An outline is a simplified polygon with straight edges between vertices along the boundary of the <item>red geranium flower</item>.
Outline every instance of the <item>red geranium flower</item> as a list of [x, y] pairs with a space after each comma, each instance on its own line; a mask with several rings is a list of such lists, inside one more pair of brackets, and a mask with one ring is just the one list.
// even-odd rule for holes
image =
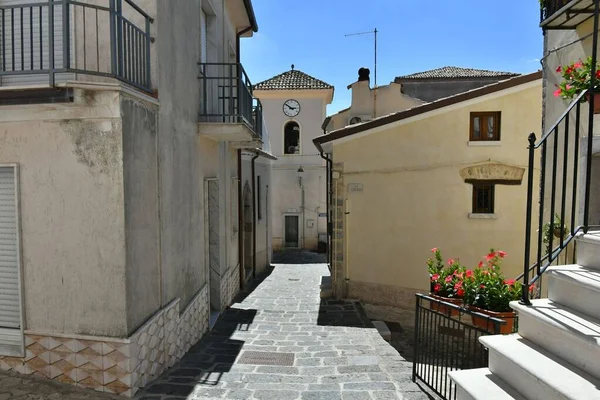
[[483, 285], [482, 283], [480, 286], [481, 289], [484, 289], [485, 287], [484, 283]]
[[463, 297], [465, 292], [464, 291], [462, 288], [459, 288], [457, 291], [457, 296], [459, 297]]
[[600, 70], [596, 71], [596, 78], [599, 79], [600, 79]]
[[445, 282], [448, 283], [450, 283], [452, 281], [453, 277], [452, 276], [448, 276], [445, 278]]
[[532, 283], [529, 287], [529, 291], [530, 293], [533, 292], [533, 291], [535, 287], [534, 283], [533, 285]]
[[435, 253], [436, 251], [437, 253], [438, 248], [435, 247], [431, 249], [431, 252]]
[[439, 280], [440, 277], [439, 274], [433, 274], [431, 279], [435, 282]]
[[560, 97], [562, 93], [562, 91], [560, 88], [558, 89], [554, 92], [554, 96], [556, 97]]
[[451, 265], [455, 263], [454, 262], [455, 260], [451, 258], [450, 258], [447, 263], [449, 264], [447, 265]]
[[478, 265], [478, 268], [483, 268], [483, 261], [480, 261]]
[[488, 262], [496, 257], [496, 253], [494, 252], [490, 253], [486, 256], [486, 261], [488, 261]]
[[580, 61], [576, 63], [572, 66], [575, 68], [581, 68], [583, 65], [584, 64]]
[[472, 270], [468, 270], [465, 272], [466, 276], [466, 277], [471, 278], [472, 278], [474, 274]]
[[440, 291], [441, 290], [441, 286], [438, 282], [438, 284], [434, 285], [434, 292], [436, 293]]
[[498, 251], [498, 255], [500, 258], [504, 258], [505, 257], [507, 253], [503, 251]]
[[557, 74], [558, 73], [562, 72], [562, 66], [559, 66], [556, 70]]
[[503, 281], [505, 282], [504, 283], [510, 286], [514, 285], [515, 281], [514, 279], [508, 279]]

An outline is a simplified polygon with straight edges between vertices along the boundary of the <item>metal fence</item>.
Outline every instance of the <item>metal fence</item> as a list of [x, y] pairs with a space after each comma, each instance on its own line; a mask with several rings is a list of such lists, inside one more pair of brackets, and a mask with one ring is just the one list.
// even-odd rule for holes
[[[413, 369], [412, 379], [421, 381], [443, 399], [450, 400], [456, 399], [456, 387], [447, 375], [449, 371], [488, 367], [488, 360], [487, 349], [478, 341], [481, 336], [500, 333], [501, 329], [505, 324], [504, 320], [498, 319], [423, 295], [416, 294], [416, 304]], [[479, 319], [478, 327], [472, 323], [473, 317]], [[517, 329], [516, 319], [512, 331]]]
[[542, 22], [546, 19], [551, 16], [567, 4], [571, 0], [544, 0], [541, 2], [540, 13], [541, 11], [540, 19]]
[[73, 73], [112, 77], [149, 92], [151, 88], [150, 46], [151, 42], [150, 25], [154, 20], [131, 0], [105, 0], [104, 6], [84, 1], [68, 0], [32, 0], [29, 4], [8, 5], [0, 7], [0, 75], [4, 83], [14, 81], [27, 75], [47, 75], [49, 84], [54, 85], [57, 74]]
[[201, 107], [199, 115], [202, 122], [230, 123], [246, 123], [260, 137], [262, 137], [263, 126], [262, 105], [259, 100], [253, 97], [252, 85], [242, 65], [238, 63], [199, 63], [200, 70], [199, 75], [201, 94]]

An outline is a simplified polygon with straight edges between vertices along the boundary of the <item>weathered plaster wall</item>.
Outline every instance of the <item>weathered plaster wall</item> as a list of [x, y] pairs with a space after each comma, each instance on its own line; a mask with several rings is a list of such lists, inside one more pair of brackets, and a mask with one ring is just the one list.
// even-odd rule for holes
[[[333, 153], [334, 163], [343, 163], [343, 191], [338, 187], [338, 200], [346, 200], [344, 227], [344, 261], [348, 267], [348, 278], [353, 285], [356, 296], [375, 287], [393, 286], [398, 293], [391, 296], [380, 295], [381, 302], [407, 299], [416, 289], [428, 290], [428, 278], [425, 263], [432, 247], [439, 247], [446, 258], [457, 258], [471, 268], [492, 248], [501, 249], [509, 253], [502, 269], [508, 277], [516, 277], [522, 270], [526, 185], [496, 185], [494, 219], [473, 219], [469, 217], [472, 205], [472, 185], [464, 182], [460, 172], [465, 167], [492, 162], [527, 168], [527, 134], [539, 128], [541, 117], [541, 80], [519, 91], [488, 96], [412, 120], [396, 126], [391, 125], [367, 136], [335, 144]], [[486, 146], [468, 146], [469, 114], [473, 111], [502, 111], [501, 142]], [[362, 184], [362, 190], [348, 190], [354, 184]]]
[[145, 104], [130, 97], [126, 96], [121, 98], [123, 133], [123, 159], [125, 226], [127, 301], [127, 324], [129, 333], [133, 332], [149, 317], [161, 307], [161, 278], [160, 255], [158, 195], [157, 134], [157, 106]]
[[198, 35], [189, 32], [199, 32], [200, 3], [195, 2], [158, 2], [157, 22], [159, 31], [155, 42], [158, 49], [158, 88], [160, 97], [158, 146], [160, 171], [161, 260], [164, 284], [162, 304], [179, 297], [184, 308], [206, 280], [204, 261], [204, 210], [202, 166], [198, 150], [197, 119], [200, 98], [198, 90], [190, 89], [196, 85], [198, 73], [196, 62], [187, 61], [199, 59]]
[[125, 267], [126, 263], [125, 242], [122, 142], [119, 96], [118, 92], [84, 92], [77, 90], [74, 104], [4, 106], [0, 110], [0, 163], [18, 163], [20, 168], [20, 194], [26, 328], [33, 330], [122, 337], [127, 335], [125, 284]]

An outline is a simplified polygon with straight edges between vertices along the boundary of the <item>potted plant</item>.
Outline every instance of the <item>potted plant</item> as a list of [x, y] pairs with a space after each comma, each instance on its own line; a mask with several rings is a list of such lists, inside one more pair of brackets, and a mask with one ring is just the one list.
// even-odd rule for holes
[[594, 97], [594, 114], [600, 113], [600, 92], [597, 91], [600, 86], [600, 65], [596, 64], [594, 86], [595, 87], [591, 88], [592, 67], [593, 65], [591, 56], [585, 61], [576, 61], [564, 66], [559, 66], [555, 72], [561, 73], [562, 80], [553, 94], [557, 97], [561, 97], [567, 100], [571, 100], [578, 96], [583, 90], [590, 89], [585, 97], [587, 101], [590, 97], [590, 92]]
[[[465, 278], [463, 283], [464, 293], [463, 300], [470, 310], [506, 321], [505, 325], [501, 325], [498, 333], [512, 333], [516, 314], [510, 307], [509, 302], [521, 299], [522, 289], [521, 283], [511, 279], [506, 279], [500, 270], [500, 264], [506, 253], [502, 251], [496, 251], [492, 249], [475, 270], [469, 270], [465, 272]], [[485, 318], [472, 315], [472, 324], [495, 334], [495, 323]]]
[[542, 232], [542, 240], [545, 245], [546, 243], [546, 252], [550, 253], [552, 249], [549, 248], [550, 242], [550, 238], [551, 234], [556, 238], [561, 238], [561, 230], [563, 230], [566, 237], [570, 232], [567, 226], [561, 220], [557, 212], [554, 217], [552, 233], [551, 232], [551, 224], [552, 223], [548, 222], [543, 225]]
[[[458, 260], [449, 259], [445, 266], [443, 258], [439, 249], [433, 248], [434, 257], [427, 260], [427, 264], [430, 278], [430, 296], [437, 300], [454, 304], [460, 306], [462, 303], [462, 298], [464, 291], [462, 284], [466, 268], [460, 264]], [[459, 310], [446, 306], [443, 304], [432, 302], [430, 308], [443, 313], [455, 316], [459, 314]]]

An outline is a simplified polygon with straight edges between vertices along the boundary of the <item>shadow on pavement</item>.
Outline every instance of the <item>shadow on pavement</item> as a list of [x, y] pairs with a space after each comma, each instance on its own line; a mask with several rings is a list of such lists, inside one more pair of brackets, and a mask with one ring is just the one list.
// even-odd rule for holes
[[327, 253], [318, 253], [313, 251], [300, 249], [287, 249], [274, 252], [273, 257], [272, 263], [277, 264], [316, 264], [327, 263]]
[[324, 326], [340, 326], [349, 327], [374, 328], [371, 322], [367, 317], [365, 312], [359, 301], [345, 300], [321, 299], [317, 321], [317, 325]]

